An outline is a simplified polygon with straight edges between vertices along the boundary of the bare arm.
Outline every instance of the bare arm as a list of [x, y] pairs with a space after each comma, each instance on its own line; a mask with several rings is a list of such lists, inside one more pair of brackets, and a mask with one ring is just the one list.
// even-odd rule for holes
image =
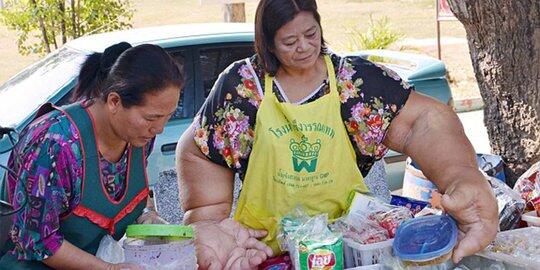
[[463, 171], [472, 170], [475, 179], [484, 180], [477, 167], [474, 149], [465, 135], [463, 128], [457, 116], [450, 107], [417, 93], [412, 92], [405, 106], [397, 117], [391, 123], [385, 139], [384, 144], [393, 150], [406, 154], [419, 164], [424, 174], [436, 184], [440, 191], [444, 192], [452, 181]]
[[191, 126], [183, 135], [179, 141], [176, 152], [176, 168], [179, 175], [179, 185], [182, 199], [181, 203], [182, 207], [185, 212], [184, 219], [184, 223], [189, 224], [203, 220], [209, 220], [220, 221], [229, 217], [232, 203], [233, 183], [234, 174], [230, 169], [211, 162], [200, 150], [195, 143]]
[[410, 156], [418, 163], [426, 177], [434, 182], [443, 195], [442, 202], [443, 208], [457, 220], [460, 231], [459, 242], [454, 250], [453, 259], [456, 263], [466, 256], [472, 255], [486, 247], [494, 239], [499, 227], [497, 203], [490, 186], [477, 167], [474, 149], [466, 137], [461, 124], [455, 113], [447, 106], [422, 95], [412, 92], [402, 111], [391, 124], [384, 142], [390, 148]]

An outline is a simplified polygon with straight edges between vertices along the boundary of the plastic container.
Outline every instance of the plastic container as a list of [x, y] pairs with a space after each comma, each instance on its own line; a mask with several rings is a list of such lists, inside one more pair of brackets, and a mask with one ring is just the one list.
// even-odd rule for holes
[[522, 220], [526, 222], [529, 227], [540, 227], [540, 217], [538, 217], [536, 211], [531, 211], [522, 215]]
[[129, 225], [126, 231], [127, 238], [124, 242], [125, 256], [125, 262], [133, 263], [144, 266], [148, 269], [168, 269], [191, 270], [197, 269], [196, 253], [193, 239], [194, 237], [194, 230], [189, 226], [157, 224], [139, 224], [135, 225]]
[[540, 227], [527, 227], [519, 229], [506, 231], [498, 233], [496, 239], [483, 251], [478, 253], [477, 255], [490, 259], [505, 262], [503, 263], [528, 269], [539, 269], [540, 263], [540, 236]]
[[[426, 178], [418, 164], [413, 161], [409, 156], [406, 161], [406, 165], [403, 182], [402, 196], [407, 197], [426, 202], [430, 202], [432, 191], [437, 190], [437, 187], [430, 180]], [[500, 156], [487, 154], [477, 154], [476, 156], [477, 164], [480, 170], [484, 172], [489, 176], [494, 177], [505, 183], [504, 164]]]
[[362, 266], [368, 266], [380, 263], [386, 256], [391, 256], [392, 252], [392, 244], [395, 239], [391, 239], [384, 241], [380, 242], [371, 244], [360, 244], [348, 238], [343, 238], [343, 246], [344, 264], [345, 268], [350, 268]]
[[452, 251], [457, 242], [458, 229], [455, 221], [450, 216], [446, 215], [437, 216], [436, 215], [415, 218], [402, 223], [398, 229], [393, 245], [393, 249], [394, 255], [403, 261], [404, 265], [409, 266], [414, 266], [437, 265], [445, 262], [451, 257]]

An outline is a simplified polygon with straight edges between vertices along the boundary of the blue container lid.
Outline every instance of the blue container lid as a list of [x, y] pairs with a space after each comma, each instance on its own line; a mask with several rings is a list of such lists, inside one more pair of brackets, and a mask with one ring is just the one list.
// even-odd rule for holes
[[411, 219], [401, 224], [398, 228], [393, 244], [394, 255], [403, 260], [410, 261], [428, 261], [444, 255], [451, 251], [457, 243], [458, 229], [455, 221], [448, 215], [435, 215], [431, 216], [427, 216]]

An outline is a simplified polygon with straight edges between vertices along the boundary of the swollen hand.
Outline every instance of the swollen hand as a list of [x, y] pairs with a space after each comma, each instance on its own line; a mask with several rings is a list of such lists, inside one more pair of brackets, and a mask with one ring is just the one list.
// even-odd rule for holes
[[203, 221], [192, 224], [196, 231], [195, 245], [196, 244], [199, 269], [208, 269], [212, 270], [223, 269], [254, 269], [268, 258], [272, 256], [272, 252], [271, 248], [256, 239], [266, 236], [266, 231], [249, 229], [229, 218], [219, 222], [215, 221]]
[[479, 172], [472, 172], [459, 180], [453, 181], [447, 189], [442, 198], [442, 207], [457, 220], [460, 232], [459, 241], [454, 250], [453, 257], [453, 261], [456, 263], [466, 256], [470, 256], [483, 249], [495, 238], [499, 228], [498, 209], [497, 202], [489, 184]]

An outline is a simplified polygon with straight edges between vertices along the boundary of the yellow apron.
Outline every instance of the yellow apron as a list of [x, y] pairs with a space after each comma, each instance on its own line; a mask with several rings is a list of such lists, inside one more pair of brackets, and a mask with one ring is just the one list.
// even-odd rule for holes
[[262, 240], [271, 247], [276, 255], [281, 253], [276, 240], [276, 235], [281, 218], [299, 204], [310, 215], [327, 213], [331, 220], [340, 217], [349, 206], [349, 197], [355, 189], [364, 192], [368, 191], [356, 163], [356, 157], [341, 117], [340, 102], [333, 65], [329, 57], [325, 55], [324, 59], [326, 63], [330, 82], [330, 93], [308, 104], [298, 105], [287, 103], [280, 103], [272, 92], [273, 80], [267, 73], [265, 77], [264, 97], [257, 113], [254, 144], [234, 219], [251, 228], [268, 230], [268, 236]]

